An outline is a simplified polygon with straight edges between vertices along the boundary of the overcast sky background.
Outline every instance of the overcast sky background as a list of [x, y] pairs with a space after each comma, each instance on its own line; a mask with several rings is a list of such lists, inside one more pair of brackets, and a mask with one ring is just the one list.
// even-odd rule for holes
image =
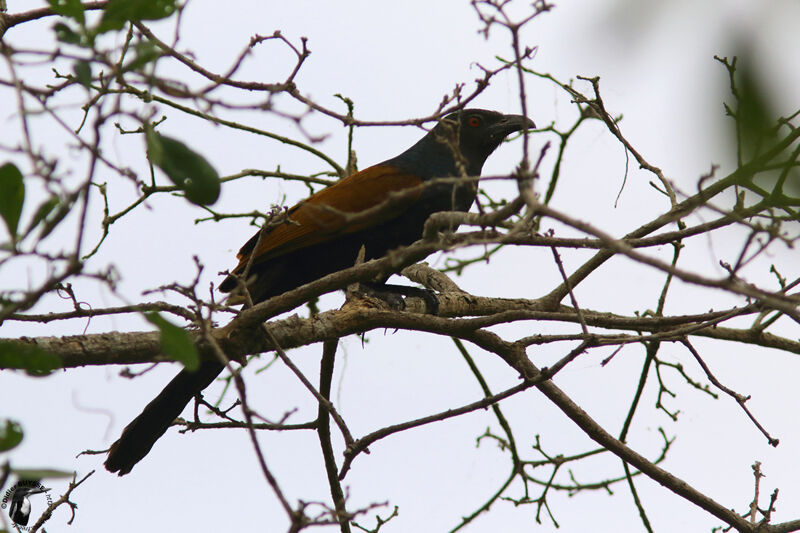
[[[623, 114], [622, 131], [636, 148], [689, 195], [713, 162], [730, 171], [733, 161], [722, 103], [729, 100], [726, 72], [712, 57], [736, 55], [748, 44], [776, 109], [783, 115], [798, 108], [800, 8], [793, 1], [613, 1], [558, 1], [554, 10], [525, 27], [524, 44], [539, 47], [531, 66], [565, 81], [578, 76], [600, 76], [605, 105], [614, 114]], [[42, 466], [96, 473], [72, 497], [79, 505], [73, 531], [284, 530], [285, 518], [259, 472], [245, 431], [226, 430], [180, 435], [172, 429], [132, 474], [120, 479], [102, 469], [102, 456], [74, 457], [83, 449], [104, 449], [177, 370], [164, 364], [138, 380], [125, 380], [111, 367], [74, 370], [37, 380], [6, 372], [0, 377], [0, 401], [24, 427], [27, 437], [11, 457], [14, 466]], [[180, 49], [192, 51], [201, 65], [222, 73], [255, 33], [267, 35], [278, 29], [295, 44], [304, 35], [312, 52], [296, 81], [301, 91], [327, 107], [343, 109], [334, 93], [353, 99], [359, 119], [398, 120], [427, 115], [457, 83], [471, 84], [481, 73], [474, 63], [496, 67], [495, 55], [510, 57], [508, 34], [496, 27], [485, 40], [473, 9], [465, 0], [294, 2], [192, 2], [184, 16]], [[773, 450], [728, 397], [713, 401], [670, 376], [678, 397], [667, 404], [683, 412], [676, 424], [654, 409], [656, 387], [649, 386], [628, 443], [643, 455], [656, 458], [662, 443], [656, 428], [678, 436], [664, 467], [725, 505], [744, 512], [753, 495], [751, 463], [763, 461], [764, 497], [779, 486], [776, 522], [796, 518], [800, 496], [797, 361], [789, 354], [697, 341], [697, 345], [722, 383], [753, 397], [749, 406], [782, 444]], [[510, 460], [489, 441], [476, 448], [474, 439], [495, 421], [482, 412], [399, 434], [371, 446], [372, 455], [359, 457], [345, 481], [352, 508], [388, 500], [400, 513], [385, 531], [448, 531], [489, 497], [509, 473]], [[481, 392], [449, 340], [419, 333], [373, 331], [364, 347], [358, 338], [344, 338], [337, 360], [334, 399], [355, 435], [479, 399]], [[205, 264], [202, 287], [219, 279], [215, 273], [233, 266], [235, 252], [254, 230], [244, 220], [193, 224], [202, 212], [172, 198], [156, 198], [118, 223], [90, 267], [116, 263], [122, 277], [119, 289], [129, 302], [140, 301], [142, 290], [194, 278], [193, 254]], [[553, 206], [618, 236], [667, 209], [667, 202], [648, 184], [650, 176], [632, 167], [616, 208], [625, 168], [623, 149], [599, 122], [582, 127], [566, 160]], [[249, 168], [305, 173], [326, 170], [319, 160], [260, 137], [216, 127], [162, 108], [169, 117], [160, 131], [182, 139], [207, 157], [223, 175]], [[601, 369], [602, 350], [565, 368], [555, 382], [612, 433], [617, 434], [636, 386], [643, 349], [632, 345]], [[467, 291], [480, 295], [536, 298], [560, 279], [548, 250], [507, 250], [455, 280]], [[289, 498], [329, 500], [316, 438], [307, 433], [259, 434], [268, 462]], [[616, 259], [576, 291], [582, 307], [632, 314], [655, 306], [662, 279], [656, 272]], [[643, 529], [626, 486], [617, 484], [614, 493], [550, 494], [548, 502], [563, 531], [637, 531]], [[535, 390], [503, 403], [526, 458], [539, 459], [528, 447], [538, 433], [549, 453], [576, 453], [596, 447]], [[272, 420], [297, 405], [294, 422], [311, 419], [317, 409], [281, 365], [255, 376], [256, 363], [248, 371], [249, 403]], [[720, 524], [711, 516], [640, 476], [636, 484], [656, 531], [707, 531]], [[225, 186], [217, 209], [222, 212], [261, 210], [285, 196], [289, 205], [308, 194], [304, 186], [252, 179]], [[122, 316], [49, 325], [5, 323], [0, 337], [55, 335], [150, 329], [140, 318]], [[418, 128], [362, 128], [356, 131], [355, 144], [361, 169], [398, 154], [422, 135]], [[534, 522], [535, 508], [499, 502], [466, 531], [553, 531], [552, 521]], [[538, 125], [572, 123], [575, 111], [553, 85], [528, 77], [528, 111]], [[277, 44], [262, 44], [239, 72], [240, 80], [281, 81], [294, 59]], [[730, 257], [742, 234], [733, 230], [711, 240], [695, 239], [686, 251], [688, 263], [708, 275], [721, 272], [717, 261]], [[734, 299], [680, 284], [667, 304], [667, 313], [700, 312], [738, 303]], [[500, 75], [474, 105], [514, 114], [520, 110], [515, 75]], [[313, 133], [328, 136], [318, 147], [345, 164], [347, 131], [332, 120], [315, 115], [303, 124]], [[16, 46], [41, 47], [51, 39], [52, 18], [12, 28], [5, 37]], [[575, 466], [575, 478], [586, 483], [621, 473], [618, 459], [603, 456]], [[123, 163], [144, 170], [141, 138], [116, 136], [105, 148]], [[495, 392], [518, 381], [503, 363], [471, 347]], [[521, 141], [502, 146], [483, 167], [486, 175], [509, 173], [520, 159]], [[297, 137], [295, 126], [268, 113], [238, 115], [241, 121]], [[0, 139], [7, 145], [20, 135], [11, 105], [0, 104]], [[121, 303], [97, 285], [80, 283], [81, 296], [95, 307]], [[290, 352], [310, 377], [317, 374], [320, 346]], [[133, 198], [131, 185], [117, 181], [109, 188], [112, 213]], [[770, 261], [786, 263], [791, 251], [777, 250], [745, 272], [763, 281]], [[565, 331], [545, 322], [498, 330], [512, 336]], [[535, 364], [545, 366], [571, 349], [561, 346], [528, 350]], [[46, 146], [63, 147], [64, 138], [41, 121], [34, 135]], [[682, 347], [665, 346], [662, 354], [702, 375]], [[62, 506], [48, 524], [48, 531], [66, 531], [69, 512]], [[35, 312], [68, 309], [70, 303], [49, 297]], [[577, 268], [589, 253], [563, 253], [567, 270]], [[45, 4], [8, 0], [11, 13]], [[40, 280], [40, 264], [12, 274]], [[534, 156], [549, 136], [535, 134], [530, 148]], [[510, 198], [514, 188], [498, 183], [493, 190]], [[325, 298], [328, 309], [341, 305], [341, 295]], [[172, 25], [150, 24], [168, 39]], [[67, 163], [80, 169], [81, 159], [66, 151]], [[797, 339], [797, 329], [786, 323], [782, 332]], [[65, 482], [45, 482], [59, 494]], [[93, 221], [103, 216], [98, 201]], [[63, 111], [78, 122], [79, 112]], [[371, 515], [358, 520], [372, 527]], [[442, 266], [441, 255], [427, 260]], [[84, 103], [77, 91], [72, 104]], [[0, 102], [11, 100], [4, 88]]]

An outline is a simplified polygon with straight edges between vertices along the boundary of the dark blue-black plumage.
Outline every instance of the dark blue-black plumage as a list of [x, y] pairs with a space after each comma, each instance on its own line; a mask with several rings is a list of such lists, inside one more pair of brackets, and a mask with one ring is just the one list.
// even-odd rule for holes
[[[425, 222], [432, 213], [443, 211], [468, 211], [475, 199], [478, 185], [474, 179], [453, 179], [479, 176], [486, 159], [510, 133], [534, 127], [533, 122], [523, 117], [478, 109], [468, 109], [447, 116], [420, 140], [401, 154], [350, 176], [316, 193], [288, 210], [288, 221], [254, 236], [239, 251], [239, 263], [219, 287], [223, 292], [232, 292], [229, 302], [241, 302], [243, 281], [238, 279], [250, 263], [246, 285], [252, 301], [258, 302], [291, 290], [333, 272], [352, 266], [363, 245], [366, 260], [382, 257], [390, 250], [410, 244], [421, 237]], [[223, 368], [218, 362], [205, 361], [197, 372], [181, 371], [123, 432], [121, 437], [111, 447], [105, 465], [109, 471], [124, 475], [140, 461], [193, 397], [211, 383]], [[370, 217], [358, 216], [370, 209]]]

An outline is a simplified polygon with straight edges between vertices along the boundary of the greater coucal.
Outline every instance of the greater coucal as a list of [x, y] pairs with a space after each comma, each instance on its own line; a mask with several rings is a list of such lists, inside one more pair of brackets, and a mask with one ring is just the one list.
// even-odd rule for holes
[[[220, 285], [221, 291], [233, 293], [228, 301], [242, 303], [245, 284], [254, 304], [283, 293], [336, 271], [353, 266], [363, 245], [366, 261], [381, 257], [394, 248], [410, 244], [421, 237], [425, 222], [432, 213], [443, 211], [468, 211], [476, 198], [477, 184], [474, 180], [435, 179], [479, 176], [485, 160], [510, 133], [534, 127], [534, 123], [525, 117], [478, 109], [467, 109], [447, 116], [418, 142], [398, 156], [356, 173], [316, 193], [289, 209], [287, 222], [257, 233], [240, 249], [238, 266]], [[204, 361], [196, 372], [181, 371], [151, 403], [123, 431], [122, 435], [111, 447], [105, 465], [108, 470], [124, 476], [142, 459], [193, 397], [209, 385], [224, 368], [218, 361]], [[247, 280], [238, 280], [247, 268]]]

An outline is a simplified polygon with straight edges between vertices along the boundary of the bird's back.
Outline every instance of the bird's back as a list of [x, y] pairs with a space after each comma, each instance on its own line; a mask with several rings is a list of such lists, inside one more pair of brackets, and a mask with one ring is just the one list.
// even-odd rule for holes
[[[380, 258], [389, 251], [412, 243], [420, 238], [426, 220], [435, 212], [452, 210], [467, 211], [475, 200], [476, 186], [471, 182], [458, 183], [450, 178], [457, 175], [458, 169], [451, 149], [429, 134], [400, 155], [361, 171], [313, 195], [290, 209], [286, 223], [269, 230], [259, 238], [257, 232], [239, 252], [240, 263], [233, 272], [241, 275], [251, 256], [256, 254], [249, 271], [258, 280], [249, 287], [251, 298], [256, 302], [281, 294], [326, 275], [354, 265], [361, 246], [365, 247], [365, 260]], [[236, 288], [236, 279], [230, 275], [219, 287], [225, 292]]]

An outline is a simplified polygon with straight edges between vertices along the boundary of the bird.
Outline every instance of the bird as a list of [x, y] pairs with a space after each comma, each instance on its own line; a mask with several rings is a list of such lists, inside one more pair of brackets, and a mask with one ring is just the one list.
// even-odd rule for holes
[[20, 526], [27, 526], [32, 509], [28, 496], [46, 492], [51, 488], [40, 487], [17, 487], [14, 491], [9, 511], [9, 515], [14, 523]]
[[[244, 303], [248, 292], [252, 303], [264, 301], [332, 273], [353, 266], [362, 249], [364, 261], [385, 256], [391, 250], [408, 245], [421, 238], [425, 222], [431, 214], [442, 211], [468, 211], [477, 198], [476, 180], [452, 178], [478, 177], [486, 160], [510, 134], [535, 128], [534, 122], [526, 117], [482, 109], [464, 109], [445, 116], [421, 139], [399, 155], [355, 173], [311, 195], [286, 211], [286, 221], [260, 230], [242, 246], [237, 256], [238, 264], [220, 284], [219, 289], [230, 294], [228, 304]], [[127, 474], [150, 450], [194, 396], [211, 384], [224, 368], [218, 361], [204, 361], [196, 372], [182, 370], [165, 388], [123, 431], [121, 437], [111, 445], [105, 464], [106, 469], [121, 476]], [[387, 276], [376, 283], [385, 286]]]

